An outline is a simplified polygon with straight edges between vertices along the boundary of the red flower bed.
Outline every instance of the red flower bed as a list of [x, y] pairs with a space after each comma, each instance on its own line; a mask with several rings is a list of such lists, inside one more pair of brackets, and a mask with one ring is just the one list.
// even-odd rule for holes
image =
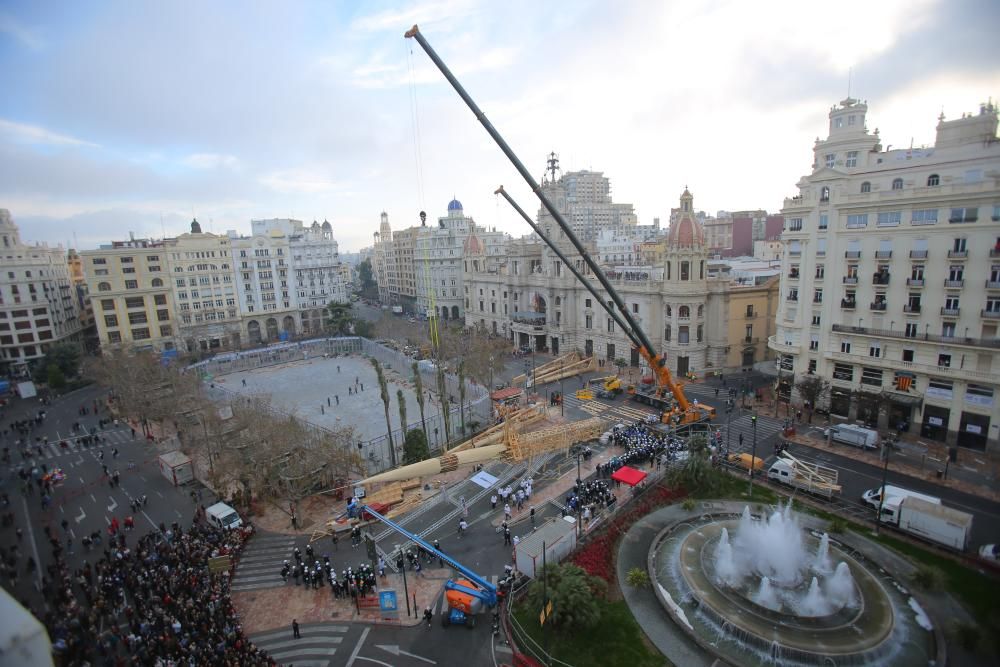
[[683, 490], [657, 486], [644, 494], [640, 500], [617, 516], [600, 531], [589, 538], [585, 544], [574, 553], [571, 562], [582, 568], [590, 575], [602, 578], [612, 584], [615, 577], [614, 566], [615, 547], [619, 539], [636, 521], [663, 505], [674, 502], [686, 494]]

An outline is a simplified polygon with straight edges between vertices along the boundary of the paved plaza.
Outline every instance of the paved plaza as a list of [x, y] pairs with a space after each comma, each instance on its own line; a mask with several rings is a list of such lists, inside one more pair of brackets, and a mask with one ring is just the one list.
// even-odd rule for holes
[[[228, 374], [214, 379], [215, 384], [229, 391], [244, 395], [268, 395], [275, 407], [317, 425], [329, 428], [355, 426], [359, 440], [369, 440], [386, 434], [384, 411], [374, 368], [368, 360], [360, 356], [345, 356], [333, 357], [311, 356], [303, 360]], [[406, 403], [407, 420], [411, 426], [421, 420], [410, 368], [397, 369], [384, 366], [390, 395], [389, 416], [394, 430], [400, 427], [397, 391], [402, 388]], [[425, 413], [428, 418], [440, 412], [439, 404], [425, 382]]]

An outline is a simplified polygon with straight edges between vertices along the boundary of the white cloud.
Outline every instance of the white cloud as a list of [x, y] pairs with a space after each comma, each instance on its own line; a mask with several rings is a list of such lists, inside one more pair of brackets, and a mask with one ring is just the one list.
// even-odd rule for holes
[[475, 4], [469, 0], [439, 0], [413, 5], [405, 8], [391, 9], [360, 17], [352, 22], [351, 30], [367, 32], [388, 31], [399, 31], [400, 35], [412, 25], [422, 22], [432, 24], [463, 17], [475, 11]]
[[211, 153], [197, 153], [186, 156], [182, 161], [187, 166], [198, 169], [215, 169], [219, 168], [236, 169], [241, 165], [239, 159], [232, 155]]
[[35, 51], [42, 49], [44, 45], [43, 41], [39, 36], [36, 31], [29, 28], [9, 15], [0, 13], [0, 33], [8, 35], [12, 37], [26, 47]]
[[42, 145], [63, 146], [98, 147], [98, 144], [48, 130], [40, 126], [21, 123], [0, 119], [0, 135], [4, 135], [14, 142], [19, 143]]
[[279, 193], [286, 194], [303, 194], [316, 195], [321, 194], [344, 193], [348, 190], [346, 184], [340, 183], [330, 176], [329, 172], [321, 168], [292, 168], [272, 171], [263, 175], [258, 179], [260, 183]]

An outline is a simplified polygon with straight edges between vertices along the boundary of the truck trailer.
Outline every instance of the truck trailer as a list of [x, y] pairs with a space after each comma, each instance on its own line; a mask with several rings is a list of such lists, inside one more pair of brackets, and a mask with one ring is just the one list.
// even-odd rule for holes
[[865, 449], [875, 449], [878, 447], [879, 437], [878, 433], [870, 429], [848, 424], [829, 427], [829, 436], [833, 441], [858, 447]]
[[180, 486], [194, 479], [193, 466], [190, 457], [177, 450], [160, 455], [158, 458], [159, 467], [162, 475], [175, 486]]
[[896, 513], [899, 529], [927, 540], [964, 552], [969, 545], [974, 515], [938, 504], [930, 503], [915, 496], [903, 498]]

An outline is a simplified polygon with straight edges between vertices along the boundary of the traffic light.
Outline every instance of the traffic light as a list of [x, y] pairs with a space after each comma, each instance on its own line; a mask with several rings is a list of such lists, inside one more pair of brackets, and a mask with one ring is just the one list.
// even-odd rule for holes
[[757, 415], [752, 415], [751, 418], [753, 424], [755, 425], [757, 421]]

